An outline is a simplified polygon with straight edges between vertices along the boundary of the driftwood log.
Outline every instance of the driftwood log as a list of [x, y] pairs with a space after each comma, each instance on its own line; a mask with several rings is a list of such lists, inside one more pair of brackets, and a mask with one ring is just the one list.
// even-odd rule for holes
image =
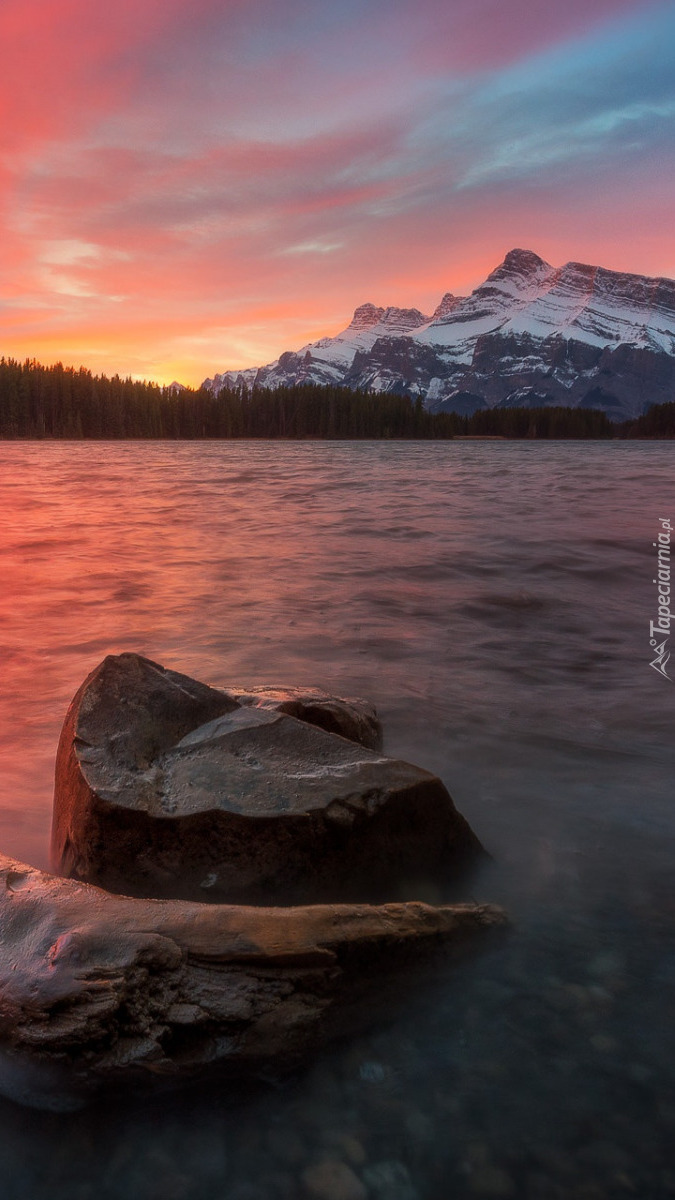
[[[58, 878], [0, 855], [0, 1086], [21, 1102], [44, 1104], [49, 1087], [60, 1101], [120, 1080], [192, 1077], [216, 1063], [227, 1078], [254, 1078], [294, 1069], [330, 1039], [362, 1029], [403, 1001], [411, 986], [410, 964], [426, 960], [435, 947], [443, 946], [443, 959], [474, 949], [506, 924], [502, 910], [489, 905], [464, 905], [433, 908], [421, 903], [259, 908], [131, 898], [107, 893], [93, 886]], [[29, 1068], [42, 1068], [49, 1083], [36, 1084]]]

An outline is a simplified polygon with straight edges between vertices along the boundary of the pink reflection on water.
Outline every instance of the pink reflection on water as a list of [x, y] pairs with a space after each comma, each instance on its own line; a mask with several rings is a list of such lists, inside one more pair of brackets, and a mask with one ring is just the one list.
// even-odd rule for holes
[[[45, 866], [51, 811], [53, 761], [63, 716], [78, 685], [105, 654], [130, 649], [214, 683], [313, 684], [373, 698], [385, 715], [391, 748], [440, 771], [451, 785], [462, 746], [489, 758], [499, 737], [532, 756], [531, 735], [588, 740], [595, 725], [620, 744], [643, 737], [667, 742], [669, 714], [636, 650], [636, 632], [646, 620], [652, 496], [668, 492], [670, 464], [663, 448], [625, 444], [491, 445], [400, 443], [0, 443], [0, 846], [8, 852]], [[645, 600], [636, 581], [644, 566]]]

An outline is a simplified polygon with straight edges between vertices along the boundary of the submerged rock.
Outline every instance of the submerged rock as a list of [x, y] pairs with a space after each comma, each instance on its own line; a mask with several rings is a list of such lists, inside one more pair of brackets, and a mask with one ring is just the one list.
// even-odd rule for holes
[[420, 1200], [419, 1192], [414, 1186], [406, 1166], [398, 1160], [384, 1160], [369, 1167], [363, 1172], [363, 1177], [369, 1189], [368, 1195], [375, 1200]]
[[[481, 854], [480, 844], [437, 777], [411, 764], [386, 757], [362, 744], [377, 733], [374, 715], [317, 693], [229, 692], [213, 689], [131, 653], [107, 657], [78, 690], [67, 714], [57, 756], [52, 852], [54, 868], [63, 874], [132, 895], [235, 902], [297, 903], [324, 900], [381, 900], [401, 895], [400, 882], [410, 876], [443, 879]], [[346, 720], [347, 706], [360, 741], [349, 740], [285, 711], [287, 704], [316, 720]]]
[[190, 1078], [216, 1063], [229, 1078], [262, 1077], [297, 1066], [330, 1039], [363, 1028], [405, 999], [410, 963], [443, 942], [445, 952], [463, 953], [505, 924], [503, 912], [491, 906], [450, 906], [434, 909], [423, 904], [333, 905], [292, 908], [255, 908], [140, 899], [111, 894], [89, 885], [55, 877], [0, 855], [0, 1059], [12, 1060], [11, 1074], [0, 1065], [0, 1089], [23, 1103], [50, 1103], [48, 1094], [85, 1094], [106, 1082]]
[[368, 1194], [367, 1189], [348, 1165], [338, 1159], [325, 1159], [307, 1168], [302, 1174], [303, 1193], [311, 1200], [367, 1200]]

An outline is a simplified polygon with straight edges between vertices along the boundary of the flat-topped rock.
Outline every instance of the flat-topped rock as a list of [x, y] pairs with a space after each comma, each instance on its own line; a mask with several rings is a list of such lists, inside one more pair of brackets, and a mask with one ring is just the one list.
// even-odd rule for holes
[[217, 1065], [230, 1079], [263, 1077], [297, 1067], [328, 1040], [365, 1028], [411, 995], [410, 964], [442, 945], [443, 960], [481, 945], [487, 935], [505, 927], [504, 913], [493, 906], [462, 905], [433, 908], [423, 904], [334, 905], [270, 909], [134, 899], [44, 873], [0, 854], [0, 1090], [20, 1102], [56, 1108], [109, 1082], [180, 1080]]
[[54, 866], [60, 873], [127, 894], [230, 902], [283, 903], [397, 898], [410, 877], [444, 878], [481, 852], [480, 845], [438, 777], [278, 710], [278, 697], [266, 696], [261, 704], [239, 704], [233, 694], [211, 688], [133, 654], [108, 657], [87, 679], [72, 702], [63, 729], [57, 757], [52, 850]]

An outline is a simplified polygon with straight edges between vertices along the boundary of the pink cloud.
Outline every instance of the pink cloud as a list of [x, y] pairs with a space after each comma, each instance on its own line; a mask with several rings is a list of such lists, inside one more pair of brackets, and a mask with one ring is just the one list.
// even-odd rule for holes
[[[346, 324], [354, 306], [366, 299], [432, 308], [446, 289], [461, 291], [475, 285], [513, 244], [527, 245], [557, 263], [573, 257], [659, 274], [675, 268], [675, 248], [668, 212], [675, 170], [655, 140], [636, 150], [630, 107], [642, 94], [622, 95], [620, 59], [608, 84], [594, 75], [595, 90], [607, 89], [606, 104], [590, 111], [591, 120], [628, 109], [627, 143], [583, 134], [585, 113], [542, 109], [536, 90], [512, 113], [483, 106], [481, 87], [502, 67], [581, 35], [639, 8], [633, 0], [609, 0], [553, 6], [543, 0], [421, 0], [414, 10], [402, 0], [343, 9], [297, 0], [273, 8], [270, 1], [119, 0], [105, 7], [85, 0], [6, 0], [0, 8], [0, 39], [8, 51], [0, 91], [6, 153], [0, 164], [0, 226], [3, 230], [4, 351], [92, 362], [100, 368], [174, 377], [179, 363], [188, 383], [221, 368], [263, 361]], [[508, 171], [498, 170], [502, 148], [532, 137], [537, 158], [537, 119], [562, 158], [539, 170], [516, 153]], [[472, 171], [479, 183], [461, 190]], [[599, 62], [606, 38], [597, 36]], [[643, 121], [658, 133], [649, 111]]]
[[491, 70], [524, 58], [567, 39], [578, 37], [607, 20], [644, 10], [643, 0], [594, 0], [593, 5], [584, 0], [569, 0], [564, 4], [553, 4], [547, 0], [484, 0], [478, 7], [474, 0], [429, 0], [422, 6], [420, 22], [411, 23], [406, 5], [399, 5], [396, 14], [403, 30], [408, 29], [417, 66], [429, 70], [452, 70], [462, 73]]

